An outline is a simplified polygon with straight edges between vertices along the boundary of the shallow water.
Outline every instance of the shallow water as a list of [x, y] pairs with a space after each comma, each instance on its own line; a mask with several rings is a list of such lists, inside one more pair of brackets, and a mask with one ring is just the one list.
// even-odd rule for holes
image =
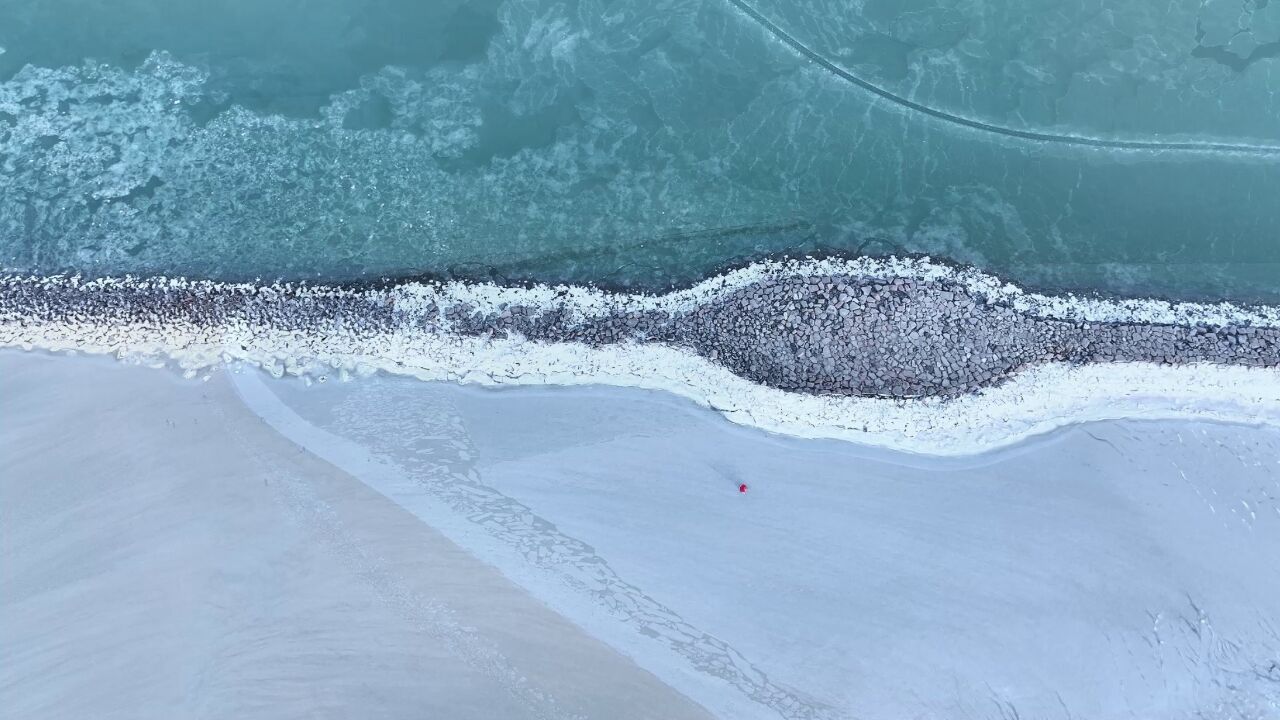
[[[277, 0], [236, 5], [3, 1], [0, 14], [0, 266], [19, 271], [142, 272], [229, 278], [316, 277], [330, 279], [421, 273], [593, 282], [654, 288], [690, 282], [747, 257], [823, 251], [880, 254], [926, 253], [983, 268], [1032, 286], [1199, 298], [1280, 300], [1280, 202], [1280, 107], [1272, 91], [1280, 7], [1261, 1], [1108, 8], [1097, 3], [797, 3], [670, 0], [666, 2], [327, 2], [302, 8]], [[1063, 138], [1138, 144], [1148, 149], [1081, 146]]]

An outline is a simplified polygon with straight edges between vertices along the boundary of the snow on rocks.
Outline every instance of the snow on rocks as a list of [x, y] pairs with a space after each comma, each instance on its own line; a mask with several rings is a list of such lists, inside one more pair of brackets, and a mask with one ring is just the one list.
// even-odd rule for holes
[[[665, 295], [626, 294], [579, 287], [504, 287], [486, 283], [407, 282], [365, 286], [224, 283], [173, 278], [83, 280], [73, 277], [0, 277], [0, 346], [104, 352], [173, 362], [192, 372], [226, 361], [250, 361], [278, 374], [360, 374], [379, 370], [469, 382], [602, 382], [670, 388], [752, 424], [799, 434], [828, 434], [859, 427], [872, 406], [847, 401], [913, 402], [927, 413], [892, 432], [921, 431], [939, 402], [974, 397], [1029, 374], [1044, 377], [1048, 369], [1141, 364], [1204, 374], [1206, 366], [1258, 370], [1271, 383], [1280, 367], [1280, 316], [1276, 309], [1032, 295], [980, 273], [917, 260], [788, 260], [759, 263]], [[798, 428], [794, 408], [809, 405], [817, 426]], [[713, 375], [737, 389], [703, 387]]]

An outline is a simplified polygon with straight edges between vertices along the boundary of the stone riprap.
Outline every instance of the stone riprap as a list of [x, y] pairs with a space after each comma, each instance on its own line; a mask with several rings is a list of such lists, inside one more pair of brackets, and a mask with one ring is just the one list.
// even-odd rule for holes
[[992, 384], [1031, 364], [1056, 361], [1079, 363], [1138, 361], [1171, 364], [1210, 362], [1256, 366], [1280, 366], [1280, 329], [1245, 326], [1220, 327], [1078, 322], [1028, 315], [950, 284], [899, 279], [871, 282], [837, 277], [764, 281], [678, 319], [672, 340], [690, 342], [701, 354], [714, 358], [741, 376], [784, 389], [815, 393], [909, 397], [962, 394]]
[[1262, 367], [1280, 367], [1280, 328], [1247, 324], [1154, 324], [1139, 322], [1088, 322], [1037, 315], [957, 282], [844, 275], [788, 276], [770, 276], [693, 301], [603, 295], [616, 300], [581, 307], [569, 293], [529, 293], [525, 302], [519, 289], [502, 290], [500, 303], [446, 290], [446, 286], [414, 283], [365, 288], [294, 285], [251, 286], [166, 280], [81, 283], [67, 278], [0, 278], [0, 345], [37, 347], [46, 328], [74, 326], [89, 344], [112, 338], [120, 328], [185, 326], [200, 337], [191, 342], [216, 343], [226, 330], [302, 333], [317, 339], [341, 333], [346, 341], [374, 340], [396, 332], [525, 338], [538, 342], [599, 344], [658, 342], [685, 347], [751, 381], [798, 393], [904, 398], [961, 395], [998, 383], [1023, 368], [1040, 363], [1143, 362], [1169, 364], [1205, 362]]

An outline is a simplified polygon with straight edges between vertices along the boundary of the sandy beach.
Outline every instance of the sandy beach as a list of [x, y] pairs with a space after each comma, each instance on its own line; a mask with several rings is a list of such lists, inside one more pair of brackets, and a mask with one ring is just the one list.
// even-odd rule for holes
[[492, 389], [382, 376], [314, 385], [243, 369], [216, 370], [205, 382], [111, 361], [6, 352], [0, 358], [4, 567], [0, 569], [0, 642], [13, 658], [0, 667], [1, 702], [26, 717], [222, 717], [1271, 718], [1280, 710], [1280, 433], [1273, 428], [1184, 421], [1113, 421], [1071, 426], [1004, 449], [965, 457], [929, 457], [832, 441], [789, 438], [743, 427], [666, 392], [596, 386]]

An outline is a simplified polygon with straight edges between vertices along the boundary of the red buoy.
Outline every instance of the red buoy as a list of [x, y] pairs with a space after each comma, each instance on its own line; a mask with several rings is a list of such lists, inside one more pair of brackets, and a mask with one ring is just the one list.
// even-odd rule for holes
[[740, 493], [745, 494], [748, 490], [748, 486], [744, 483], [740, 485], [738, 489]]

